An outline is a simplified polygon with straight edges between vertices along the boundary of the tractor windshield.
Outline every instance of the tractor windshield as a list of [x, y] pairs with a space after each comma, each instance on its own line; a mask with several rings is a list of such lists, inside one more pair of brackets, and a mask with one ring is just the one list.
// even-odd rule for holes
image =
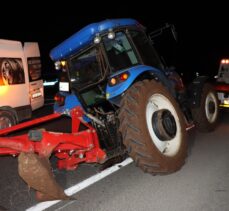
[[111, 68], [111, 72], [113, 72], [113, 73], [119, 70], [128, 68], [136, 65], [140, 63], [139, 62], [135, 53], [127, 37], [124, 32], [117, 32], [114, 39], [110, 39], [107, 37], [103, 37], [103, 40], [105, 48], [109, 62]]
[[98, 59], [99, 55], [99, 51], [95, 48], [93, 48], [80, 55], [75, 56], [70, 59], [68, 63], [69, 74], [72, 86], [72, 87], [76, 88], [81, 89], [89, 85], [93, 84], [97, 82], [102, 78], [102, 74]]

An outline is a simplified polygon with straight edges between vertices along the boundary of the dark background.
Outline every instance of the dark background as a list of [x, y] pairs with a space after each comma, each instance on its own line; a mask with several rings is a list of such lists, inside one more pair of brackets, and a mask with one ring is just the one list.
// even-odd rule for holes
[[162, 44], [162, 48], [168, 52], [172, 52], [174, 58], [174, 63], [179, 71], [188, 74], [192, 74], [196, 72], [207, 75], [212, 76], [217, 74], [219, 61], [224, 57], [228, 57], [229, 47], [228, 39], [229, 35], [229, 16], [226, 5], [218, 3], [201, 3], [202, 7], [197, 3], [190, 2], [178, 3], [174, 2], [170, 3], [162, 1], [158, 2], [142, 1], [129, 2], [119, 1], [110, 1], [84, 2], [74, 1], [42, 2], [31, 1], [29, 4], [24, 5], [20, 2], [1, 6], [1, 22], [0, 39], [11, 39], [23, 41], [35, 41], [39, 43], [43, 65], [43, 74], [45, 78], [49, 78], [54, 77], [56, 73], [49, 55], [51, 49], [86, 25], [91, 23], [100, 21], [111, 18], [132, 18], [136, 19], [150, 31], [154, 30], [166, 23], [171, 23], [175, 25], [178, 36], [178, 43], [176, 43], [176, 51], [166, 44]]

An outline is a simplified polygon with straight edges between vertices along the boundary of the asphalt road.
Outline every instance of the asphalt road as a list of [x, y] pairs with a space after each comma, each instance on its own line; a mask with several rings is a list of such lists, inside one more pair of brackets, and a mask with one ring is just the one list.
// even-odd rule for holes
[[80, 192], [76, 196], [78, 201], [62, 202], [48, 210], [64, 210], [68, 211], [72, 210], [89, 211], [121, 211], [126, 210], [135, 211], [149, 211], [153, 210], [168, 211], [228, 211], [229, 209], [229, 128], [229, 112], [224, 112], [222, 116], [221, 123], [215, 132], [205, 134], [199, 133], [194, 130], [190, 133], [189, 140], [189, 155], [183, 168], [179, 171], [173, 174], [165, 176], [151, 176], [142, 172], [132, 164], [126, 167], [88, 188]]
[[[75, 196], [76, 200], [70, 201], [63, 201], [49, 208], [48, 210], [56, 210], [103, 211], [113, 211], [134, 210], [141, 211], [156, 210], [165, 211], [169, 210], [173, 211], [225, 211], [229, 210], [229, 132], [229, 112], [224, 111], [218, 128], [215, 132], [205, 134], [197, 132], [194, 128], [189, 134], [189, 154], [187, 158], [186, 163], [181, 170], [173, 174], [165, 176], [153, 176], [145, 174], [132, 163], [102, 180], [79, 192]], [[6, 208], [9, 210], [24, 210], [36, 204], [33, 190], [29, 190], [25, 183], [19, 177], [17, 171], [17, 159], [9, 157], [1, 157], [0, 160], [1, 177], [0, 182], [0, 210]], [[59, 171], [53, 165], [56, 178], [63, 188], [67, 188], [99, 172], [98, 167], [91, 165], [81, 165], [77, 171]], [[48, 124], [49, 129], [66, 126], [70, 123], [67, 118], [63, 122], [57, 122]]]

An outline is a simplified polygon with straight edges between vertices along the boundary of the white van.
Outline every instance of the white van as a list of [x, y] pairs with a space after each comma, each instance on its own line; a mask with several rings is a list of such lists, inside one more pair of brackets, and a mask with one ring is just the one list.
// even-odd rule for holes
[[34, 42], [27, 42], [23, 45], [20, 41], [16, 41], [6, 40], [0, 39], [0, 129], [6, 128], [11, 126], [23, 120], [30, 118], [32, 115], [32, 111], [43, 106], [44, 104], [44, 96], [43, 81], [41, 75], [41, 65], [39, 48], [38, 43]]

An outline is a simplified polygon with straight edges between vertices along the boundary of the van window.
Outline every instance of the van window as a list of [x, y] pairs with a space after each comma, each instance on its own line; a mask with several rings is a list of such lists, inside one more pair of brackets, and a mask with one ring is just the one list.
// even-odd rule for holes
[[29, 81], [32, 82], [38, 80], [42, 79], [41, 78], [41, 61], [39, 57], [32, 57], [34, 58], [29, 58], [27, 59], [28, 67], [29, 77]]
[[7, 85], [24, 84], [25, 82], [25, 78], [24, 71], [22, 63], [22, 59], [18, 58], [0, 58], [0, 85]]

